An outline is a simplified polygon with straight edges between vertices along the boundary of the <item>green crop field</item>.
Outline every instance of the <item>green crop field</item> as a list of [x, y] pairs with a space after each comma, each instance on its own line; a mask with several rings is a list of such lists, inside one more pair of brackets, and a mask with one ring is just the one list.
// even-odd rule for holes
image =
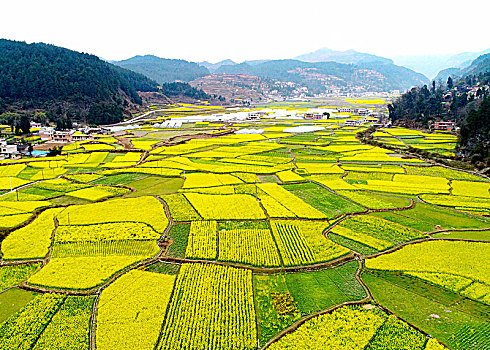
[[[487, 260], [490, 255], [490, 180], [483, 176], [429, 163], [423, 159], [361, 142], [357, 136], [371, 125], [344, 126], [346, 119], [360, 120], [361, 116], [331, 112], [335, 118], [315, 120], [270, 118], [254, 121], [235, 119], [185, 123], [175, 131], [157, 126], [174, 115], [198, 117], [202, 108], [232, 115], [238, 111], [210, 105], [178, 104], [149, 120], [139, 120], [137, 128], [89, 141], [80, 141], [64, 146], [61, 155], [0, 162], [0, 349], [112, 349], [141, 350], [194, 349], [226, 350], [293, 349], [331, 350], [350, 349], [490, 350], [490, 273]], [[443, 154], [453, 152], [454, 137], [395, 127], [376, 131], [373, 139], [402, 148], [419, 147]], [[269, 113], [305, 113], [311, 104], [271, 103]], [[376, 102], [384, 109], [386, 99], [351, 98], [349, 104]]]

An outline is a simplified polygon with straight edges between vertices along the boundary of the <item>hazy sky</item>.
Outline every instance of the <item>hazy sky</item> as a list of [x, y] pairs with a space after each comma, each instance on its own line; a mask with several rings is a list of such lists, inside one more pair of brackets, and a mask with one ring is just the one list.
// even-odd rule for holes
[[62, 1], [54, 0], [3, 0], [0, 9], [0, 37], [29, 42], [45, 42], [75, 50], [92, 53], [106, 59], [119, 60], [137, 55], [152, 54], [166, 58], [181, 58], [194, 61], [207, 60], [213, 62], [228, 58], [239, 62], [244, 60], [289, 58], [324, 47], [339, 50], [350, 49], [390, 57], [399, 55], [457, 53], [465, 51], [480, 51], [490, 47], [489, 23], [490, 1], [486, 0], [467, 1], [441, 0], [409, 0], [401, 1], [361, 0], [314, 1], [308, 0], [249, 0], [245, 1], [221, 0], [194, 1], [104, 0]]

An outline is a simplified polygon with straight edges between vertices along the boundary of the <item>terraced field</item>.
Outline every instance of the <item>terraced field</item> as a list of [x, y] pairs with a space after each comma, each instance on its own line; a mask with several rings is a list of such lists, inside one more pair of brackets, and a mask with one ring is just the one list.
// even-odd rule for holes
[[[490, 180], [477, 174], [427, 163], [422, 159], [397, 155], [383, 148], [360, 144], [355, 135], [370, 126], [344, 127], [342, 118], [313, 121], [265, 118], [260, 121], [211, 122], [193, 123], [177, 133], [201, 136], [182, 142], [161, 141], [164, 129], [153, 127], [154, 122], [142, 121], [136, 135], [111, 136], [67, 145], [60, 156], [0, 162], [0, 349], [276, 349], [490, 349], [490, 273], [486, 259], [490, 254]], [[451, 154], [454, 137], [449, 134], [430, 134], [402, 128], [379, 129], [373, 136], [386, 143], [430, 149], [443, 154]], [[295, 127], [307, 125], [319, 128], [310, 132], [295, 132]]]

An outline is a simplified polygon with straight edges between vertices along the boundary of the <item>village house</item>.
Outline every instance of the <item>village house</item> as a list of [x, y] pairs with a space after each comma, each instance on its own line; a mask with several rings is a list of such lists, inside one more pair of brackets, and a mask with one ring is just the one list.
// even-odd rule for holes
[[83, 141], [95, 138], [91, 135], [86, 134], [79, 131], [76, 131], [78, 132], [74, 132], [71, 136], [72, 136], [72, 141], [76, 142], [79, 141]]
[[79, 128], [78, 131], [84, 134], [91, 135], [91, 134], [104, 135], [108, 135], [111, 133], [110, 129], [106, 128], [98, 127], [87, 127], [83, 128]]
[[54, 133], [54, 128], [52, 127], [41, 127], [38, 133], [41, 139], [41, 140], [45, 141], [52, 140]]
[[352, 109], [351, 108], [347, 108], [343, 107], [342, 108], [338, 108], [337, 111], [339, 113], [352, 113]]
[[360, 115], [365, 115], [363, 116], [370, 114], [372, 111], [368, 109], [364, 108], [355, 108], [354, 111], [355, 114]]
[[52, 138], [52, 141], [62, 143], [71, 142], [72, 140], [72, 134], [75, 132], [72, 130], [68, 130], [70, 131], [54, 131]]
[[260, 120], [264, 113], [262, 112], [249, 112], [247, 116], [246, 120]]
[[323, 115], [319, 113], [306, 113], [303, 115], [303, 119], [314, 120], [316, 120], [323, 119]]
[[455, 122], [451, 121], [436, 121], [434, 124], [434, 129], [437, 130], [442, 130], [451, 131], [455, 129]]
[[0, 139], [0, 156], [2, 156], [2, 158], [10, 158], [13, 156], [18, 154], [18, 149], [16, 144], [11, 144], [6, 141], [7, 140], [2, 139], [1, 141]]

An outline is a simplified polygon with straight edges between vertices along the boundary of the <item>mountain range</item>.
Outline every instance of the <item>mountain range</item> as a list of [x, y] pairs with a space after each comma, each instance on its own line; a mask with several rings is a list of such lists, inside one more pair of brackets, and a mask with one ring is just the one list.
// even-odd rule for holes
[[450, 68], [459, 68], [459, 69], [467, 67], [478, 57], [485, 54], [490, 53], [490, 49], [479, 52], [465, 52], [453, 55], [422, 55], [400, 56], [395, 57], [394, 60], [395, 64], [404, 66], [418, 72], [422, 73], [431, 79], [436, 78], [440, 71]]
[[[174, 81], [180, 81], [189, 82], [194, 86], [202, 87], [206, 92], [214, 95], [216, 91], [224, 91], [221, 87], [211, 85], [224, 84], [231, 89], [249, 81], [254, 81], [252, 90], [264, 96], [274, 94], [278, 97], [288, 97], [302, 95], [322, 95], [330, 93], [367, 92], [398, 90], [402, 91], [418, 85], [428, 84], [429, 80], [424, 75], [394, 64], [392, 60], [385, 58], [352, 50], [342, 51], [336, 51], [324, 48], [311, 53], [299, 56], [294, 59], [270, 60], [254, 60], [237, 63], [228, 59], [215, 63], [203, 62], [197, 63], [180, 60], [165, 59], [154, 56], [136, 56], [132, 58], [114, 63], [120, 66], [145, 75], [159, 83]], [[248, 76], [256, 78], [246, 79], [237, 76]], [[227, 75], [227, 79], [223, 79], [217, 75]], [[237, 77], [234, 83], [232, 76]], [[257, 79], [262, 79], [259, 84]]]
[[[273, 60], [254, 60], [237, 63], [231, 60], [226, 60], [216, 63], [203, 62], [199, 63], [176, 59], [166, 59], [151, 55], [137, 56], [126, 60], [110, 63], [95, 56], [41, 43], [27, 43], [0, 39], [0, 111], [27, 112], [41, 108], [47, 110], [54, 116], [66, 117], [67, 111], [83, 119], [95, 104], [106, 103], [116, 105], [120, 109], [134, 108], [150, 95], [155, 93], [178, 98], [185, 96], [192, 99], [213, 99], [234, 103], [242, 103], [266, 100], [315, 96], [320, 97], [330, 94], [338, 94], [404, 90], [430, 83], [427, 77], [408, 68], [394, 64], [393, 60], [352, 50], [342, 51], [323, 49], [291, 59]], [[490, 53], [479, 57], [464, 68], [455, 67], [440, 73], [460, 76], [485, 72], [490, 69]], [[460, 62], [473, 55], [464, 53], [454, 58], [449, 62]]]

